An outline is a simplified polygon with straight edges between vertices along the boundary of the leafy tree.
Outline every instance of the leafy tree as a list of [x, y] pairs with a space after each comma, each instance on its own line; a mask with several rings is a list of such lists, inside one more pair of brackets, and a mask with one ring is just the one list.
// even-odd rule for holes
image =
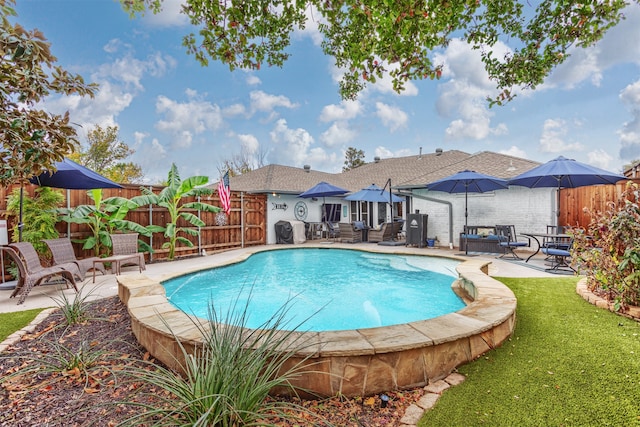
[[[42, 240], [56, 238], [58, 237], [58, 232], [55, 227], [58, 217], [55, 211], [64, 201], [64, 196], [61, 191], [48, 187], [36, 187], [33, 198], [26, 195], [23, 196], [23, 221], [22, 240], [32, 243], [34, 247], [39, 254], [44, 254], [48, 253], [48, 249], [46, 245]], [[20, 206], [20, 189], [14, 189], [7, 201], [7, 210], [9, 215], [18, 217]], [[13, 228], [12, 240], [16, 243], [19, 239], [19, 233], [17, 221]]]
[[[480, 52], [487, 71], [501, 92], [492, 102], [501, 103], [512, 99], [512, 87], [536, 88], [554, 67], [566, 60], [568, 49], [573, 46], [584, 47], [592, 45], [623, 18], [622, 10], [629, 2], [622, 0], [587, 0], [579, 2], [556, 0], [543, 0], [539, 2], [472, 0], [467, 1], [415, 0], [334, 1], [316, 0], [285, 1], [276, 0], [220, 1], [216, 0], [186, 0], [182, 10], [200, 31], [185, 36], [183, 42], [189, 52], [203, 65], [208, 65], [209, 59], [222, 61], [231, 68], [260, 69], [261, 65], [282, 66], [289, 56], [286, 50], [290, 45], [292, 33], [298, 28], [305, 28], [309, 20], [316, 22], [323, 38], [322, 47], [325, 54], [333, 56], [337, 66], [345, 71], [339, 86], [343, 98], [352, 99], [367, 85], [386, 75], [391, 76], [395, 91], [401, 92], [408, 80], [440, 78], [442, 65], [432, 61], [434, 51], [445, 47], [453, 37], [460, 37]], [[164, 0], [121, 0], [123, 7], [132, 15], [144, 12], [145, 7], [157, 12]], [[493, 49], [499, 41], [516, 48], [503, 55]]]
[[156, 226], [155, 231], [162, 231], [168, 240], [161, 247], [169, 249], [168, 259], [174, 259], [176, 244], [181, 243], [189, 247], [193, 247], [193, 243], [185, 237], [178, 234], [182, 233], [196, 237], [200, 231], [190, 228], [177, 226], [180, 219], [196, 227], [201, 227], [206, 225], [202, 220], [188, 210], [196, 210], [216, 213], [222, 211], [219, 207], [200, 202], [194, 202], [182, 203], [182, 198], [212, 195], [212, 190], [206, 187], [209, 181], [207, 176], [194, 176], [181, 181], [176, 164], [172, 164], [171, 168], [168, 174], [168, 185], [157, 195], [147, 188], [141, 187], [142, 196], [145, 204], [155, 204], [165, 208], [169, 211], [170, 221], [163, 227]]
[[15, 0], [0, 0], [0, 177], [0, 185], [6, 186], [15, 182], [23, 182], [31, 176], [38, 175], [46, 170], [55, 170], [55, 162], [60, 161], [77, 147], [76, 131], [71, 124], [68, 112], [63, 115], [57, 115], [38, 108], [39, 103], [52, 93], [67, 95], [93, 96], [97, 88], [96, 84], [86, 84], [81, 76], [71, 74], [55, 64], [57, 60], [50, 51], [50, 45], [39, 30], [28, 31], [18, 24], [12, 24], [8, 19], [17, 14], [11, 6], [15, 4]]
[[[112, 197], [102, 200], [102, 189], [94, 189], [87, 192], [90, 198], [94, 201], [94, 205], [80, 205], [71, 209], [59, 209], [59, 213], [63, 215], [61, 219], [69, 223], [86, 224], [91, 230], [92, 234], [83, 240], [83, 249], [94, 251], [95, 256], [99, 256], [104, 252], [108, 252], [112, 245], [109, 235], [116, 230], [133, 231], [145, 236], [150, 236], [154, 230], [151, 226], [147, 227], [125, 219], [128, 212], [145, 204], [147, 198], [143, 196], [137, 196], [130, 199], [119, 197]], [[140, 241], [144, 252], [153, 250], [146, 242]]]
[[251, 155], [246, 149], [242, 148], [240, 153], [234, 154], [228, 159], [223, 160], [221, 165], [217, 167], [220, 174], [221, 175], [228, 170], [231, 177], [240, 175], [265, 166], [266, 150], [259, 150], [255, 155]]
[[121, 162], [135, 152], [125, 143], [119, 139], [118, 126], [107, 126], [104, 130], [101, 126], [97, 125], [88, 133], [87, 138], [89, 145], [86, 150], [80, 150], [75, 156], [79, 163], [116, 182], [125, 183], [139, 182], [143, 176], [142, 167], [132, 162]]
[[344, 165], [342, 169], [343, 172], [350, 170], [365, 164], [364, 159], [365, 155], [363, 150], [359, 150], [350, 146], [345, 153], [345, 158]]

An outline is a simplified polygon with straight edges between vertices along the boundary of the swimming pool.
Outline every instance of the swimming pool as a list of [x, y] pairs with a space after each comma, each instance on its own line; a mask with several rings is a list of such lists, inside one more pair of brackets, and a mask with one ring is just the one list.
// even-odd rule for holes
[[[454, 284], [455, 290], [465, 295], [466, 306], [458, 311], [434, 318], [391, 326], [340, 331], [294, 332], [310, 345], [291, 359], [292, 364], [304, 360], [312, 368], [293, 381], [293, 385], [304, 388], [318, 396], [333, 396], [339, 393], [346, 396], [367, 396], [386, 391], [419, 387], [445, 377], [458, 366], [473, 360], [504, 342], [512, 333], [515, 325], [517, 301], [511, 290], [487, 274], [490, 261], [478, 258], [457, 258], [461, 263], [456, 267], [457, 279]], [[194, 326], [195, 317], [179, 310], [167, 300], [166, 291], [160, 282], [189, 273], [245, 261], [256, 254], [264, 251], [285, 250], [272, 246], [254, 246], [204, 257], [175, 261], [174, 273], [151, 277], [144, 275], [120, 275], [116, 277], [120, 299], [127, 307], [130, 315], [132, 332], [153, 357], [172, 369], [180, 371], [185, 362], [182, 348], [191, 353], [203, 343], [202, 332]], [[373, 245], [333, 244], [333, 248], [354, 249], [369, 252], [424, 256], [428, 258], [455, 258], [445, 251], [408, 247], [392, 247]], [[308, 244], [303, 250], [313, 247], [329, 248], [319, 243], [314, 245]]]
[[286, 305], [288, 309], [286, 328], [310, 331], [348, 330], [395, 325], [436, 317], [462, 309], [465, 303], [450, 288], [456, 277], [455, 268], [460, 261], [412, 255], [383, 254], [344, 249], [326, 249], [314, 248], [266, 251], [253, 255], [243, 262], [187, 275], [163, 282], [169, 301], [182, 310], [206, 319], [211, 301], [217, 313], [223, 316], [234, 306], [247, 310], [247, 328], [257, 328], [268, 322], [280, 308]]

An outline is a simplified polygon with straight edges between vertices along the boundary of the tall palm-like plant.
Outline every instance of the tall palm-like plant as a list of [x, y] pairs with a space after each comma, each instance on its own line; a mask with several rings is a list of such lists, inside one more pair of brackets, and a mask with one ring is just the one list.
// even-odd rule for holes
[[[103, 248], [111, 248], [110, 234], [117, 230], [133, 231], [148, 237], [152, 235], [152, 230], [137, 223], [125, 219], [128, 212], [145, 204], [147, 198], [143, 196], [138, 196], [128, 199], [121, 197], [112, 197], [102, 200], [102, 189], [88, 190], [89, 197], [94, 201], [94, 205], [81, 205], [71, 209], [60, 209], [59, 212], [63, 215], [61, 219], [70, 223], [87, 224], [93, 233], [84, 240], [83, 249], [93, 250], [96, 256], [100, 256]], [[151, 251], [151, 247], [142, 241], [143, 251]]]
[[211, 195], [212, 190], [203, 186], [208, 184], [209, 180], [208, 176], [193, 176], [181, 181], [177, 167], [174, 162], [168, 174], [167, 185], [158, 195], [143, 186], [141, 190], [146, 203], [153, 204], [166, 208], [171, 219], [164, 227], [160, 227], [168, 241], [163, 244], [162, 248], [169, 248], [168, 259], [172, 260], [175, 256], [175, 250], [178, 243], [184, 244], [188, 247], [193, 247], [193, 242], [178, 233], [182, 233], [193, 236], [197, 236], [199, 232], [196, 228], [178, 227], [178, 220], [182, 219], [196, 227], [201, 227], [206, 225], [200, 218], [187, 210], [194, 210], [217, 213], [222, 210], [218, 207], [198, 201], [183, 203], [183, 198]]

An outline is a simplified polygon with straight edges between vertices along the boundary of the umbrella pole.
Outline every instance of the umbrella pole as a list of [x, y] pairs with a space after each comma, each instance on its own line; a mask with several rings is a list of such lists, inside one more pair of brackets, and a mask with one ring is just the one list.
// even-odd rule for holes
[[557, 197], [556, 216], [556, 226], [559, 226], [560, 208], [560, 187], [561, 189], [560, 181], [558, 181]]
[[22, 221], [23, 217], [23, 188], [24, 184], [21, 180], [20, 194], [19, 201], [19, 213], [18, 230], [19, 236], [18, 241], [22, 243], [22, 235], [23, 227], [24, 225]]
[[468, 239], [467, 233], [468, 223], [468, 190], [466, 186], [465, 187], [465, 227], [464, 231], [465, 235], [465, 255], [468, 255], [468, 243], [467, 239]]

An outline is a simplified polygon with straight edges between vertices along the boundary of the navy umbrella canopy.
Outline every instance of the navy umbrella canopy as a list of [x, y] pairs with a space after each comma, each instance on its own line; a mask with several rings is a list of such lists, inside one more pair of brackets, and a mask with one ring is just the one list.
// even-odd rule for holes
[[61, 161], [56, 163], [56, 171], [52, 173], [47, 171], [37, 176], [30, 178], [30, 183], [42, 186], [69, 189], [85, 189], [108, 188], [122, 188], [122, 186], [95, 172], [71, 160], [65, 158]]
[[558, 157], [513, 178], [508, 181], [510, 185], [518, 185], [533, 188], [547, 187], [570, 188], [602, 184], [613, 184], [626, 178], [625, 176], [611, 172], [561, 156]]
[[381, 203], [392, 202], [396, 203], [404, 201], [403, 199], [397, 196], [392, 194], [388, 191], [384, 190], [376, 185], [373, 184], [369, 186], [345, 197], [345, 200], [352, 201], [356, 201], [377, 202]]
[[[560, 190], [562, 188], [575, 188], [585, 186], [605, 184], [613, 184], [626, 178], [625, 176], [607, 171], [575, 160], [560, 156], [515, 177], [508, 181], [509, 185], [515, 185], [524, 186], [530, 188], [543, 188], [554, 187]], [[559, 190], [557, 194], [558, 201], [557, 210], [557, 217], [560, 213], [559, 207], [560, 197]]]
[[[42, 173], [29, 179], [32, 184], [57, 188], [72, 189], [122, 188], [122, 186], [95, 172], [66, 158], [61, 161], [56, 162], [55, 166], [57, 170], [52, 173], [48, 171]], [[22, 241], [22, 228], [23, 230], [22, 214], [23, 186], [20, 187], [20, 201], [18, 229], [19, 231], [19, 240]]]
[[[465, 193], [465, 230], [468, 223], [468, 193], [482, 193], [502, 189], [508, 189], [508, 185], [507, 181], [496, 177], [475, 172], [475, 171], [466, 170], [433, 182], [426, 185], [427, 189], [433, 191], [441, 191], [451, 193]], [[465, 243], [465, 255], [467, 252], [467, 246]]]
[[333, 196], [342, 195], [348, 193], [349, 191], [340, 187], [330, 184], [326, 182], [322, 181], [309, 189], [300, 194], [298, 197], [307, 198], [318, 197]]
[[[349, 191], [340, 187], [330, 184], [326, 182], [322, 181], [311, 188], [300, 194], [298, 197], [306, 198], [310, 198], [323, 197], [323, 221], [325, 221], [327, 217], [332, 218], [336, 212], [335, 211], [329, 212], [324, 212], [325, 204], [324, 198], [328, 196], [336, 196], [345, 194], [349, 192]], [[330, 207], [334, 207], [331, 204]]]

